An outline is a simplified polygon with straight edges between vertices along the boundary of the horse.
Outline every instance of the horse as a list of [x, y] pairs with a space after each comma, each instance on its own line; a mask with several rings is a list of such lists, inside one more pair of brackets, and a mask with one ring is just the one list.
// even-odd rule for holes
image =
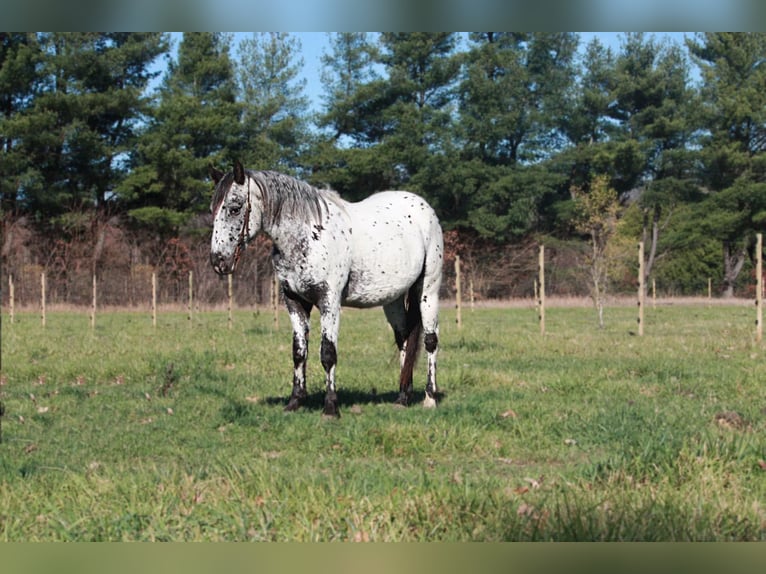
[[215, 188], [210, 208], [213, 218], [210, 259], [213, 269], [220, 275], [234, 273], [243, 247], [260, 232], [271, 238], [273, 245], [271, 257], [289, 315], [293, 332], [292, 348], [293, 372], [292, 392], [284, 410], [296, 411], [307, 396], [306, 375], [310, 313], [315, 306], [319, 309], [321, 334], [320, 359], [325, 372], [324, 415], [339, 417], [335, 375], [341, 306], [360, 308], [382, 306], [386, 319], [392, 328], [400, 359], [399, 394], [394, 404], [407, 406], [413, 397], [413, 370], [422, 335], [427, 358], [427, 377], [423, 407], [435, 408], [437, 392], [438, 311], [443, 259], [443, 237], [439, 220], [430, 205], [418, 195], [404, 191], [386, 191], [375, 193], [360, 202], [346, 202], [334, 191], [316, 188], [303, 181], [275, 171], [255, 171], [246, 169], [236, 160], [231, 172], [225, 174], [211, 165], [209, 169]]

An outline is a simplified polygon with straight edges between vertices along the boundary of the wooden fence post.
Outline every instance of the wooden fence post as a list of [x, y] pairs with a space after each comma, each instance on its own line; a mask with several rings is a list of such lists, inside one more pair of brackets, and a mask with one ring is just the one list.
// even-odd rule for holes
[[153, 327], [156, 327], [157, 311], [157, 306], [156, 293], [157, 287], [156, 272], [153, 271], [151, 277], [151, 292], [152, 298], [151, 302], [152, 322]]
[[638, 335], [643, 337], [644, 331], [644, 317], [645, 295], [644, 272], [644, 243], [639, 241], [638, 248], [639, 267], [638, 278]]
[[232, 330], [233, 319], [232, 315], [233, 299], [233, 278], [232, 274], [227, 275], [228, 289], [228, 301], [227, 305], [228, 317], [228, 329]]
[[462, 304], [461, 299], [462, 295], [461, 290], [461, 280], [460, 261], [460, 257], [461, 256], [457, 255], [454, 262], [456, 279], [455, 278], [456, 300], [456, 321], [458, 329], [462, 328]]
[[273, 326], [275, 330], [279, 330], [279, 282], [278, 278], [275, 273], [272, 277], [271, 288], [271, 305], [273, 313]]
[[188, 314], [189, 326], [192, 327], [193, 325], [193, 272], [194, 271], [190, 270], [188, 276]]
[[538, 289], [538, 307], [540, 330], [541, 335], [545, 335], [545, 288], [544, 251], [544, 245], [539, 245], [539, 261], [538, 268], [539, 266]]
[[44, 270], [41, 274], [41, 326], [44, 328], [46, 325], [46, 274]]
[[756, 258], [756, 338], [757, 342], [761, 342], [763, 335], [763, 275], [762, 258], [763, 242], [762, 233], [757, 233]]
[[9, 307], [10, 323], [13, 324], [15, 319], [15, 292], [13, 278], [10, 274], [8, 279], [9, 283]]
[[90, 323], [91, 329], [95, 329], [95, 321], [97, 305], [97, 280], [96, 275], [97, 274], [93, 273], [92, 280], [92, 300], [90, 318]]

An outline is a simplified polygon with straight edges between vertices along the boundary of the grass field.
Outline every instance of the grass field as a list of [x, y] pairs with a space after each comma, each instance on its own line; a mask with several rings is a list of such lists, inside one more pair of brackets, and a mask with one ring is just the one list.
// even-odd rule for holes
[[[390, 330], [380, 310], [343, 312], [338, 355], [340, 420], [322, 418], [323, 376], [318, 359], [318, 321], [315, 315], [309, 372], [311, 400], [299, 413], [283, 413], [291, 379], [291, 335], [285, 313], [275, 333], [269, 313], [236, 312], [232, 331], [223, 312], [196, 315], [192, 329], [183, 313], [160, 314], [155, 330], [146, 314], [119, 312], [99, 315], [93, 332], [84, 313], [49, 312], [45, 331], [34, 314], [18, 314], [13, 325], [3, 316], [1, 399], [5, 407], [0, 448], [0, 540], [339, 540], [362, 541], [628, 540], [766, 540], [766, 364], [763, 345], [755, 343], [752, 308], [699, 305], [647, 308], [645, 337], [635, 337], [635, 308], [607, 308], [605, 330], [597, 330], [594, 311], [588, 308], [548, 309], [546, 337], [540, 337], [533, 308], [463, 310], [463, 329], [457, 330], [452, 309], [443, 310], [439, 372], [442, 401], [436, 410], [394, 408], [398, 364]], [[421, 399], [425, 365], [418, 365], [416, 387]]]

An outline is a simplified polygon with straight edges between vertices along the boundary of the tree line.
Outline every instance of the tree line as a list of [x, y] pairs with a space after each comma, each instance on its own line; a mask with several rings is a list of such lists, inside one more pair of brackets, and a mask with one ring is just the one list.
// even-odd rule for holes
[[[357, 200], [382, 189], [408, 189], [423, 195], [438, 211], [454, 251], [468, 254], [469, 265], [487, 265], [539, 240], [588, 260], [588, 240], [597, 237], [616, 246], [646, 242], [646, 274], [682, 293], [697, 290], [699, 281], [713, 276], [724, 295], [732, 295], [753, 256], [755, 234], [766, 227], [766, 34], [756, 33], [707, 33], [688, 35], [682, 44], [643, 33], [624, 33], [616, 50], [595, 39], [584, 45], [577, 33], [332, 33], [322, 61], [323, 100], [315, 112], [307, 100], [300, 40], [289, 33], [256, 33], [235, 45], [231, 34], [186, 32], [176, 41], [166, 33], [0, 33], [0, 205], [3, 221], [3, 260], [7, 264], [22, 256], [47, 265], [53, 254], [73, 253], [73, 245], [84, 245], [79, 262], [97, 272], [114, 258], [109, 246], [117, 236], [132, 254], [130, 261], [153, 264], [167, 260], [183, 271], [209, 233], [210, 163], [225, 169], [235, 157], [251, 168], [280, 170], [336, 190], [346, 199]], [[593, 190], [608, 190], [609, 202], [585, 201]], [[611, 280], [629, 282], [624, 266], [614, 264]]]

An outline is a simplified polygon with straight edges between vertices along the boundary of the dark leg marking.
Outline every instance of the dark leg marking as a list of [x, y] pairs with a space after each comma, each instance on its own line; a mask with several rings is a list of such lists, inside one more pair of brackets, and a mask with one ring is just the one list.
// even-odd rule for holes
[[424, 337], [424, 344], [426, 351], [430, 353], [435, 351], [438, 345], [438, 336], [434, 333], [427, 333]]
[[[296, 373], [294, 376], [292, 392], [288, 403], [285, 408], [285, 411], [293, 411], [297, 410], [302, 402], [307, 397], [307, 392], [305, 388], [306, 372], [306, 366], [308, 346], [308, 330], [305, 331], [303, 343], [295, 332], [293, 335], [293, 357], [294, 369]], [[299, 379], [298, 373], [299, 368], [301, 374]]]
[[[431, 369], [435, 369], [435, 362], [432, 367], [429, 360], [429, 369], [426, 386], [426, 394], [429, 399], [435, 399], [436, 390], [435, 377], [435, 373]], [[436, 333], [427, 333], [424, 337], [424, 345], [426, 350], [429, 354], [435, 352], [438, 346], [438, 337]]]
[[337, 395], [335, 389], [330, 387], [329, 382], [331, 379], [330, 373], [337, 363], [337, 353], [335, 344], [323, 335], [321, 342], [320, 359], [327, 375], [328, 382], [325, 399], [324, 415], [339, 418], [340, 414], [338, 407]]
[[285, 301], [293, 323], [293, 341], [292, 350], [294, 370], [292, 392], [288, 403], [285, 407], [285, 411], [296, 411], [307, 396], [306, 387], [306, 364], [308, 352], [309, 326], [309, 321], [312, 305], [283, 287], [283, 292], [285, 296]]

